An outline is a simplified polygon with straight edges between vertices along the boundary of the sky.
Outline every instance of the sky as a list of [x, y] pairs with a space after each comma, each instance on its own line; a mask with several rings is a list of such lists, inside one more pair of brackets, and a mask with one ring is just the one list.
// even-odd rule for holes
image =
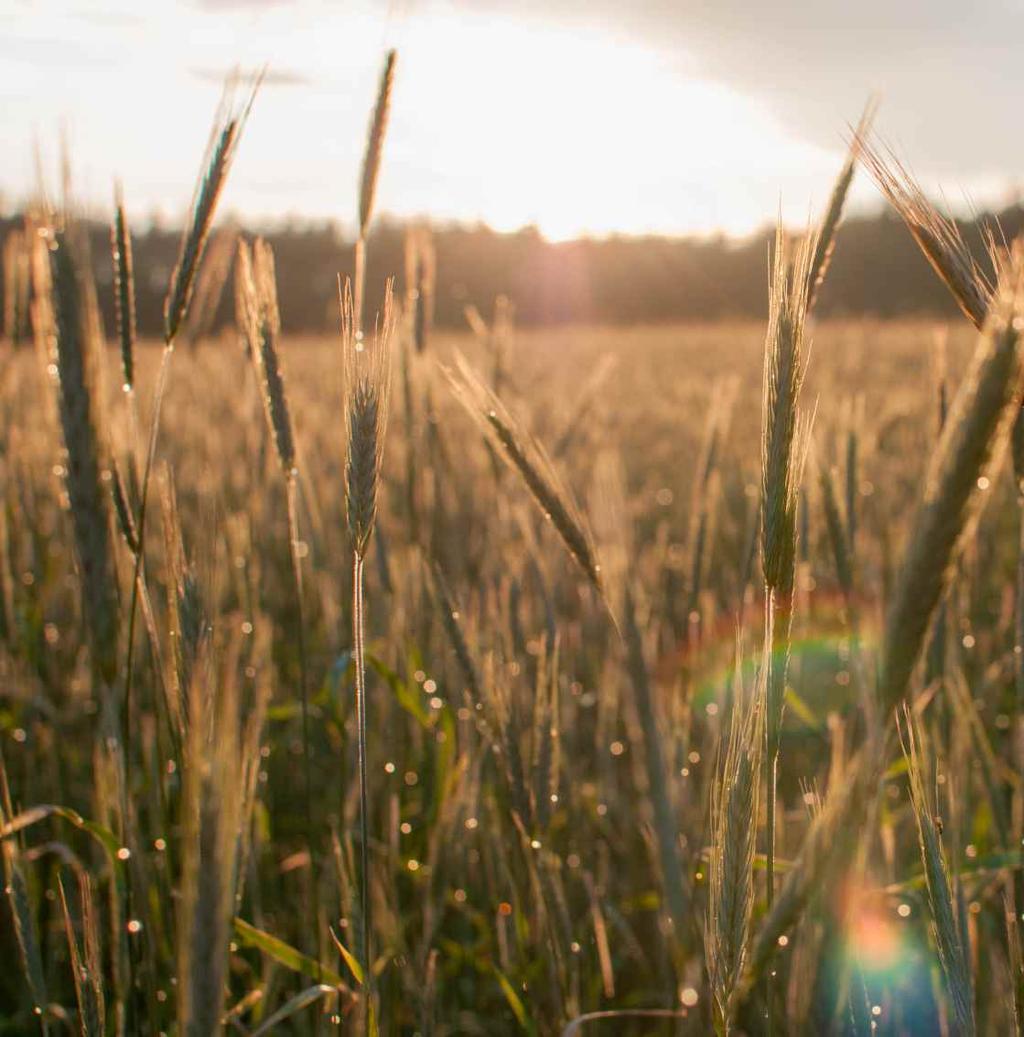
[[[491, 224], [502, 231], [533, 223], [552, 240], [588, 233], [747, 234], [782, 216], [800, 226], [821, 209], [843, 158], [848, 132], [871, 93], [882, 97], [876, 128], [930, 191], [942, 190], [954, 209], [1003, 204], [1024, 168], [1024, 136], [1018, 132], [1024, 70], [1014, 43], [1024, 37], [1024, 0], [974, 0], [970, 12], [949, 0], [552, 0], [199, 0], [154, 3], [135, 0], [0, 0], [0, 106], [4, 113], [6, 148], [0, 183], [5, 206], [17, 205], [35, 181], [37, 147], [47, 171], [57, 168], [61, 134], [69, 141], [76, 194], [85, 206], [103, 211], [119, 178], [132, 216], [179, 219], [189, 199], [224, 78], [232, 68], [268, 67], [223, 204], [252, 222], [307, 217], [353, 224], [362, 148], [383, 55], [390, 46], [399, 51], [392, 117], [378, 194], [380, 212]], [[876, 191], [863, 175], [854, 186], [854, 206], [879, 208]]]

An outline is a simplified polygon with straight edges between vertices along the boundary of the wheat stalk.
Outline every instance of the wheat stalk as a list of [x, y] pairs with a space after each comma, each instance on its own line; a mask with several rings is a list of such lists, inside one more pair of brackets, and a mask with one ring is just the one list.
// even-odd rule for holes
[[789, 933], [800, 919], [809, 900], [821, 890], [831, 888], [845, 863], [860, 843], [864, 824], [885, 759], [885, 740], [872, 735], [842, 775], [841, 780], [833, 784], [821, 808], [816, 815], [770, 909], [761, 922], [752, 942], [737, 998], [748, 996], [778, 950], [779, 938]]
[[632, 592], [627, 583], [623, 597], [623, 638], [626, 650], [626, 663], [636, 701], [642, 736], [649, 792], [654, 814], [654, 832], [667, 908], [677, 940], [685, 942], [686, 927], [692, 923], [692, 900], [683, 881], [684, 869], [678, 848], [679, 832], [671, 795], [662, 737], [663, 721], [659, 714], [644, 655], [643, 641]]
[[803, 331], [807, 309], [808, 269], [815, 246], [815, 235], [807, 235], [791, 260], [781, 226], [776, 235], [769, 295], [769, 316], [764, 359], [761, 500], [761, 532], [762, 568], [766, 590], [765, 643], [770, 650], [765, 717], [766, 750], [764, 760], [766, 790], [766, 888], [769, 908], [774, 895], [775, 814], [777, 770], [789, 649], [797, 539], [797, 508], [808, 422], [800, 417], [798, 403], [808, 358]]
[[[187, 314], [194, 282], [218, 202], [260, 82], [258, 76], [252, 84], [246, 99], [239, 107], [235, 104], [230, 86], [226, 89], [216, 116], [193, 199], [190, 218], [182, 239], [178, 262], [172, 274], [164, 306], [165, 324], [165, 344], [153, 393], [149, 434], [139, 496], [137, 527], [138, 549], [135, 555], [128, 625], [122, 727], [127, 739], [132, 729], [132, 692], [135, 652], [135, 629], [144, 563], [146, 526], [150, 482], [158, 444], [162, 406], [167, 385], [176, 334]], [[125, 753], [127, 765], [131, 764], [130, 742]]]
[[28, 333], [31, 287], [31, 230], [26, 219], [26, 226], [13, 228], [4, 240], [2, 259], [3, 269], [4, 316], [4, 329], [11, 343], [15, 347], [21, 345]]
[[182, 800], [183, 854], [178, 933], [178, 1025], [182, 1034], [201, 1037], [220, 1031], [234, 900], [242, 799], [241, 735], [234, 673], [223, 678], [215, 672], [208, 640], [195, 662], [189, 694], [189, 723], [184, 756]]
[[[31, 906], [21, 853], [17, 842], [9, 836], [0, 839], [0, 874], [3, 878], [3, 890], [8, 900], [11, 920], [20, 963], [31, 999], [33, 1014], [38, 1018], [43, 1037], [48, 1034], [47, 1015], [49, 1001], [38, 932]], [[5, 762], [0, 753], [0, 829], [5, 828], [14, 816]]]
[[405, 248], [406, 280], [406, 308], [411, 327], [411, 337], [417, 352], [422, 354], [425, 350], [433, 322], [434, 300], [436, 285], [436, 254], [430, 229], [426, 225], [409, 228], [406, 233]]
[[731, 1031], [737, 993], [747, 955], [747, 940], [753, 901], [753, 861], [757, 828], [759, 775], [763, 750], [764, 698], [770, 661], [769, 649], [766, 645], [764, 660], [754, 694], [740, 697], [735, 706], [725, 756], [711, 795], [711, 848], [707, 948], [709, 976], [713, 1000], [715, 1030], [721, 1035]]
[[439, 563], [435, 560], [428, 566], [435, 605], [440, 613], [442, 624], [457, 661], [462, 672], [465, 689], [474, 705], [483, 701], [480, 675], [462, 628], [460, 612], [456, 605]]
[[287, 503], [291, 567], [296, 601], [296, 632], [299, 662], [299, 685], [302, 720], [306, 836], [311, 865], [313, 895], [310, 902], [310, 930], [316, 937], [318, 962], [320, 955], [318, 864], [313, 818], [312, 775], [312, 756], [309, 709], [308, 666], [305, 623], [305, 598], [303, 585], [299, 529], [297, 456], [283, 372], [278, 349], [280, 323], [273, 252], [269, 244], [261, 238], [254, 243], [250, 267], [248, 250], [240, 246], [238, 256], [242, 289], [249, 297], [242, 302], [242, 311], [250, 323], [247, 340], [255, 345], [252, 355], [262, 387], [265, 414], [285, 480]]
[[[970, 367], [962, 381], [941, 438], [930, 461], [923, 498], [912, 525], [904, 563], [887, 617], [877, 693], [883, 715], [888, 714], [903, 701], [931, 619], [951, 578], [957, 551], [978, 518], [983, 496], [976, 483], [985, 471], [993, 472], [1007, 443], [1018, 404], [1022, 369], [1018, 328], [1024, 296], [1024, 254], [1015, 246], [1003, 266], [994, 299]], [[872, 793], [883, 770], [887, 740], [875, 730], [855, 761], [851, 763], [841, 787], [832, 791], [820, 815], [815, 819], [776, 899], [758, 932], [743, 988], [747, 993], [777, 950], [778, 939], [795, 924], [813, 891], [828, 885], [855, 848]]]
[[363, 591], [363, 567], [376, 516], [390, 391], [390, 352], [395, 323], [392, 302], [392, 283], [386, 282], [384, 310], [372, 343], [363, 340], [350, 288], [339, 289], [342, 326], [342, 352], [344, 383], [344, 409], [347, 440], [346, 491], [348, 528], [353, 557], [353, 633], [356, 682], [357, 728], [361, 840], [361, 953], [367, 993], [367, 1009], [363, 1016], [367, 1034], [374, 1014], [371, 945], [372, 920], [369, 875], [369, 818], [366, 735], [367, 731]]
[[102, 1037], [105, 1032], [105, 1018], [106, 1012], [98, 932], [93, 912], [91, 885], [88, 874], [82, 872], [78, 878], [79, 898], [81, 906], [83, 935], [83, 946], [80, 950], [62, 881], [58, 877], [58, 887], [65, 923], [65, 929], [83, 1037]]
[[975, 1034], [974, 999], [967, 935], [960, 927], [949, 877], [949, 871], [935, 819], [938, 813], [926, 790], [921, 746], [922, 736], [916, 720], [905, 705], [900, 734], [908, 769], [911, 800], [917, 824], [920, 848], [933, 924], [933, 931], [946, 984], [953, 1004], [957, 1033], [967, 1036]]
[[255, 363], [256, 344], [253, 339], [254, 329], [258, 320], [253, 265], [252, 248], [247, 240], [240, 236], [237, 245], [234, 269], [234, 297], [235, 325], [239, 334], [244, 356]]
[[853, 607], [853, 562], [847, 525], [840, 510], [835, 482], [835, 471], [819, 458], [818, 467], [818, 477], [828, 538], [831, 548], [837, 576], [847, 610]]
[[81, 267], [72, 230], [52, 228], [36, 238], [35, 289], [49, 316], [57, 378], [59, 411], [66, 455], [65, 474], [85, 603], [85, 618], [90, 634], [94, 665], [108, 691], [113, 689], [117, 670], [118, 613], [107, 496], [101, 482], [105, 449], [101, 441], [93, 382], [96, 346], [87, 312]]
[[186, 323], [186, 339], [191, 348], [196, 348], [198, 344], [210, 331], [214, 323], [236, 250], [236, 241], [239, 235], [235, 227], [229, 226], [221, 229], [212, 235], [206, 249], [206, 254], [198, 273]]

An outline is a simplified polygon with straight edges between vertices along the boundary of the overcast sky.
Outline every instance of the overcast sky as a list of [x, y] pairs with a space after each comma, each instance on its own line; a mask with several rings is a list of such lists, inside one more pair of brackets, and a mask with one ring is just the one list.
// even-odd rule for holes
[[[878, 127], [929, 189], [941, 187], [954, 205], [1002, 203], [1024, 167], [1024, 137], [1019, 131], [1024, 69], [1015, 43], [1024, 37], [1024, 2], [930, 0], [629, 0], [203, 0], [172, 3], [0, 0], [0, 93], [6, 144], [0, 187], [7, 204], [17, 203], [33, 182], [34, 141], [52, 169], [62, 128], [70, 140], [77, 192], [90, 205], [106, 205], [118, 176], [134, 214], [178, 218], [189, 197], [224, 75], [233, 66], [270, 65], [228, 189], [227, 206], [249, 217], [312, 216], [352, 221], [362, 144], [384, 49], [397, 46], [400, 63], [378, 202], [383, 211], [489, 222], [505, 230], [533, 221], [554, 238], [589, 232], [747, 232], [772, 219], [780, 207], [788, 220], [801, 223], [822, 204], [842, 158], [845, 134], [872, 90], [883, 95]], [[873, 188], [862, 177], [854, 196], [861, 205], [875, 204]]]

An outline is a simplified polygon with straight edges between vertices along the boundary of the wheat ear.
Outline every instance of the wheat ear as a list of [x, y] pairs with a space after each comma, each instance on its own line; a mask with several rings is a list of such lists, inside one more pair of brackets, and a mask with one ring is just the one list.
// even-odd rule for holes
[[903, 564], [887, 614], [878, 692], [883, 711], [891, 711], [904, 697], [933, 614], [951, 580], [958, 549], [975, 524], [985, 495], [978, 487], [979, 479], [995, 470], [1006, 448], [1019, 405], [1022, 377], [1020, 325], [1024, 293], [1024, 253], [1018, 245], [1002, 269], [990, 314], [985, 322], [969, 368], [963, 378], [924, 478], [924, 491], [912, 524]]
[[978, 329], [982, 328], [989, 305], [992, 289], [970, 252], [955, 224], [928, 201], [919, 185], [890, 149], [883, 150], [870, 144], [863, 135], [858, 135], [860, 157], [880, 189], [897, 211], [938, 276], [947, 286], [963, 313]]
[[261, 384], [267, 422], [274, 441], [279, 461], [285, 476], [291, 480], [296, 467], [296, 456], [293, 431], [278, 346], [280, 334], [280, 317], [278, 307], [274, 258], [270, 245], [260, 237], [253, 245], [252, 273], [254, 300], [249, 306], [251, 327], [248, 339], [256, 345], [253, 354]]
[[108, 692], [113, 690], [117, 669], [118, 607], [116, 598], [109, 510], [101, 476], [104, 460], [93, 381], [96, 345], [88, 316], [80, 262], [72, 231], [52, 228], [36, 241], [35, 276], [37, 297], [46, 300], [44, 308], [50, 317], [58, 391], [59, 411], [66, 456], [66, 481], [85, 604], [85, 619], [90, 635], [94, 664]]
[[115, 192], [115, 211], [111, 234], [111, 246], [114, 274], [114, 289], [116, 324], [121, 355], [123, 384], [126, 391], [131, 391], [135, 385], [134, 354], [136, 330], [135, 309], [135, 292], [131, 236], [125, 215], [122, 191], [119, 184]]
[[552, 524], [570, 555], [593, 586], [602, 591], [601, 570], [591, 536], [577, 507], [556, 473], [542, 446], [526, 432], [507, 410], [491, 389], [487, 388], [460, 354], [456, 358], [456, 371], [445, 371], [455, 395], [471, 417], [480, 426], [505, 462], [517, 472], [544, 515]]
[[366, 261], [366, 243], [373, 214], [384, 143], [388, 123], [397, 57], [396, 50], [390, 50], [386, 54], [364, 152], [360, 181], [358, 203], [359, 228], [355, 251], [354, 292], [354, 311], [356, 333], [362, 333]]
[[807, 309], [812, 310], [831, 263], [839, 227], [842, 221], [846, 201], [855, 173], [861, 142], [868, 134], [877, 109], [877, 99], [872, 98], [867, 103], [849, 146], [847, 157], [833, 187], [825, 212], [818, 229], [816, 244], [810, 262], [808, 272]]
[[182, 238], [177, 262], [172, 275], [164, 306], [165, 340], [170, 343], [174, 340], [186, 316], [200, 265], [203, 257], [219, 199], [224, 187], [260, 82], [258, 77], [253, 83], [244, 102], [239, 106], [234, 103], [232, 84], [226, 90], [216, 117], [202, 165], [203, 170], [192, 199], [189, 221]]

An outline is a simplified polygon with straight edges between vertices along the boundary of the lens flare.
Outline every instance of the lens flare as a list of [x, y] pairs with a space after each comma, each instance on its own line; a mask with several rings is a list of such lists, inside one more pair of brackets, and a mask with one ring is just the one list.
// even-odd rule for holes
[[[790, 679], [800, 697], [787, 712], [787, 723], [803, 726], [819, 726], [827, 712], [858, 700], [853, 680], [850, 633], [843, 596], [833, 589], [818, 587], [807, 610], [793, 626], [790, 645]], [[670, 683], [682, 673], [688, 675], [694, 688], [694, 707], [713, 717], [718, 713], [718, 701], [735, 679], [738, 616], [723, 613], [657, 662], [658, 679]], [[868, 663], [879, 640], [880, 612], [877, 602], [862, 599], [855, 602], [860, 619], [859, 650]], [[762, 659], [757, 639], [746, 639], [743, 645], [742, 675], [746, 683], [753, 679]], [[760, 630], [764, 620], [759, 607], [751, 606], [743, 618], [742, 629]], [[805, 702], [810, 712], [801, 709]]]
[[905, 936], [894, 919], [879, 909], [870, 905], [861, 908], [853, 907], [849, 921], [846, 936], [847, 950], [851, 957], [855, 958], [866, 976], [874, 976], [885, 973], [890, 975], [898, 970], [908, 957]]

